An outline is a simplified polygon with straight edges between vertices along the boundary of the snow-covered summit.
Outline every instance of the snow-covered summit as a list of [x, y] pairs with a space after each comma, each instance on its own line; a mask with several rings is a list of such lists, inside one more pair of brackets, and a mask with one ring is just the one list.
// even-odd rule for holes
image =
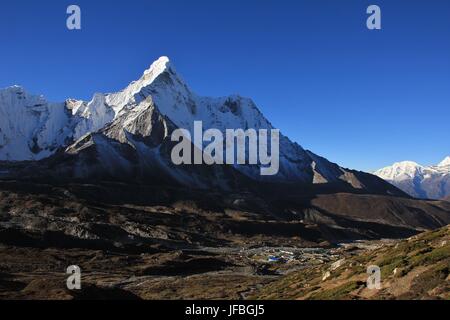
[[173, 66], [171, 66], [170, 59], [166, 56], [162, 56], [154, 62], [152, 64], [149, 69], [148, 69], [144, 72], [144, 76], [146, 76], [149, 80], [150, 78], [149, 83], [153, 82], [154, 79], [159, 75], [171, 67], [173, 68]]
[[410, 161], [399, 162], [395, 163], [391, 166], [386, 167], [379, 170], [374, 173], [385, 180], [401, 180], [413, 178], [415, 176], [422, 173], [424, 168], [416, 162]]
[[413, 196], [423, 198], [441, 199], [450, 194], [450, 157], [447, 157], [437, 165], [431, 166], [424, 166], [412, 161], [399, 162], [387, 167], [381, 169], [375, 172], [374, 174], [398, 187]]
[[438, 166], [441, 167], [450, 166], [450, 156], [447, 156], [444, 160], [439, 163]]

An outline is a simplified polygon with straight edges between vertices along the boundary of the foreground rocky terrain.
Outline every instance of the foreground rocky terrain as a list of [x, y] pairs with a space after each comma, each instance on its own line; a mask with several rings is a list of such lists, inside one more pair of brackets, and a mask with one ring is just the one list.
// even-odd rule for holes
[[[419, 271], [427, 275], [439, 271], [438, 277], [445, 285], [447, 280], [440, 265], [448, 263], [448, 246], [444, 243], [448, 238], [448, 228], [396, 244], [398, 240], [382, 241], [381, 238], [404, 238], [414, 236], [427, 229], [435, 229], [449, 222], [450, 203], [370, 195], [346, 194], [323, 194], [311, 197], [272, 195], [228, 194], [172, 188], [105, 183], [97, 185], [75, 184], [61, 186], [13, 181], [2, 181], [0, 187], [0, 299], [158, 299], [339, 298], [427, 298], [445, 298], [445, 290], [433, 280], [437, 291], [410, 289], [410, 295], [388, 291], [373, 296], [361, 294], [366, 264], [378, 262], [384, 271], [383, 276], [398, 281], [391, 274], [395, 268], [406, 277]], [[77, 264], [82, 270], [82, 291], [66, 290], [66, 267]], [[329, 265], [346, 258], [344, 264], [325, 281], [321, 280]], [[325, 292], [347, 285], [342, 292], [329, 295]]]
[[[131, 254], [82, 249], [44, 249], [25, 247], [0, 246], [1, 263], [0, 286], [0, 299], [295, 299], [448, 299], [450, 292], [450, 229], [446, 227], [437, 231], [425, 233], [402, 241], [364, 241], [335, 248], [313, 248], [297, 250], [290, 248], [273, 248], [265, 247], [239, 250], [203, 248], [203, 250], [178, 250], [170, 252]], [[68, 291], [65, 285], [67, 275], [63, 272], [67, 265], [76, 263], [82, 267], [82, 290]], [[378, 263], [382, 271], [382, 290], [370, 290], [366, 288], [366, 266]], [[268, 262], [267, 257], [280, 256], [278, 261]]]
[[[306, 268], [300, 271], [294, 272], [263, 287], [252, 295], [251, 298], [268, 299], [425, 299], [450, 299], [450, 225], [438, 230], [417, 235], [402, 241], [385, 241], [375, 242], [369, 245], [360, 243], [346, 245], [341, 251], [340, 261], [325, 264], [318, 268]], [[371, 265], [378, 265], [381, 269], [381, 289], [368, 289], [366, 283], [367, 279], [366, 268]], [[360, 250], [361, 246], [366, 246], [365, 250]]]

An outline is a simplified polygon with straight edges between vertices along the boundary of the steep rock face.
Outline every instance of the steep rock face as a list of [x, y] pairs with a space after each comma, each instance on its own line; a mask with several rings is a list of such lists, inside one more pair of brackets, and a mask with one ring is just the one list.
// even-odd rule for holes
[[374, 174], [384, 179], [414, 197], [427, 199], [442, 199], [450, 195], [450, 157], [446, 157], [442, 162], [435, 166], [423, 166], [414, 162], [408, 161], [397, 163], [393, 165], [379, 170]]
[[[252, 100], [235, 95], [227, 97], [218, 98], [202, 97], [195, 94], [178, 74], [168, 58], [162, 57], [154, 63], [139, 80], [132, 83], [125, 89], [118, 93], [108, 95], [106, 99], [118, 115], [122, 114], [125, 110], [133, 108], [147, 97], [151, 97], [159, 111], [173, 122], [179, 128], [187, 129], [193, 135], [195, 121], [202, 121], [205, 130], [211, 128], [218, 129], [223, 132], [227, 129], [275, 129], [270, 123], [260, 112]], [[275, 177], [271, 177], [270, 180], [301, 182], [310, 182], [314, 174], [311, 166], [312, 160], [300, 146], [291, 142], [288, 138], [280, 136], [280, 173]], [[255, 179], [260, 179], [259, 167], [235, 166], [238, 170]], [[327, 179], [334, 180], [340, 178], [333, 175], [328, 175]], [[327, 172], [331, 169], [321, 168], [323, 172]]]
[[70, 101], [75, 104], [75, 108], [72, 110], [75, 124], [73, 130], [73, 137], [76, 141], [78, 139], [87, 133], [96, 132], [115, 119], [115, 113], [107, 103], [104, 95], [100, 94], [95, 94], [93, 99], [89, 102]]
[[23, 166], [18, 165], [19, 175], [38, 180], [56, 181], [79, 180], [110, 180], [153, 185], [173, 185], [203, 189], [214, 188], [225, 190], [235, 189], [237, 185], [246, 183], [245, 177], [228, 166], [197, 166], [185, 165], [177, 166], [172, 163], [171, 152], [175, 143], [171, 141], [171, 133], [177, 128], [173, 123], [159, 112], [149, 96], [134, 108], [123, 112], [121, 116], [97, 132], [86, 134], [63, 151], [47, 159]]

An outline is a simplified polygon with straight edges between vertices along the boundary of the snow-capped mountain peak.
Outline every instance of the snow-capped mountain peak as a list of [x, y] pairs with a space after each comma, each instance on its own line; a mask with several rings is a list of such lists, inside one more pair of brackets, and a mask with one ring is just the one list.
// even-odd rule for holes
[[450, 156], [447, 156], [445, 159], [438, 164], [438, 167], [443, 167], [450, 166]]
[[166, 56], [162, 56], [154, 62], [152, 64], [149, 69], [148, 69], [144, 72], [144, 76], [148, 78], [149, 80], [150, 78], [149, 83], [153, 82], [154, 79], [162, 73], [166, 71], [170, 67], [171, 67], [170, 59]]
[[417, 163], [412, 161], [404, 161], [402, 162], [398, 162], [393, 164], [392, 166], [386, 167], [375, 172], [376, 175], [386, 180], [403, 180], [412, 178], [417, 175], [422, 173], [423, 167]]
[[143, 74], [139, 79], [130, 83], [126, 88], [119, 92], [106, 95], [106, 103], [111, 106], [115, 113], [115, 118], [125, 110], [131, 109], [137, 106], [149, 96], [155, 94], [158, 88], [165, 87], [169, 85], [174, 86], [173, 90], [184, 95], [189, 95], [190, 91], [187, 86], [181, 78], [176, 72], [168, 57], [164, 56], [154, 62]]
[[395, 166], [403, 168], [410, 168], [421, 167], [421, 165], [416, 162], [412, 161], [401, 161], [403, 162], [398, 162], [394, 164]]
[[423, 166], [415, 162], [411, 161], [398, 162], [388, 167], [378, 170], [374, 174], [398, 187], [413, 196], [421, 198], [441, 199], [450, 194], [450, 157], [446, 157], [438, 166]]

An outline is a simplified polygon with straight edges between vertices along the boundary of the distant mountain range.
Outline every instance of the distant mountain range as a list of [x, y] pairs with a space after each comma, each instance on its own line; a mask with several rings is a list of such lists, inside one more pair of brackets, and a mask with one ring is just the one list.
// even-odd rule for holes
[[450, 199], [450, 155], [437, 165], [433, 166], [423, 166], [415, 162], [407, 161], [396, 163], [391, 166], [378, 170], [374, 174], [391, 183], [412, 196], [417, 198], [432, 199]]

